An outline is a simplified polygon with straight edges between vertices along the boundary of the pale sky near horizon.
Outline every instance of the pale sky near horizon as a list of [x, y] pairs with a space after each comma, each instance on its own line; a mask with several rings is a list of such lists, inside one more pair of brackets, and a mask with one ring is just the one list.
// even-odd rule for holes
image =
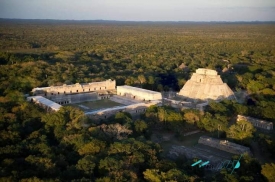
[[275, 21], [275, 0], [0, 0], [0, 18], [40, 19], [58, 19], [81, 20], [110, 20], [133, 21]]

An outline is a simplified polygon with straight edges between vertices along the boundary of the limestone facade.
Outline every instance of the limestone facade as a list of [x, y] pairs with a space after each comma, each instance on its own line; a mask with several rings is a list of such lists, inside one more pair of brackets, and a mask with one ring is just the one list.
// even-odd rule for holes
[[104, 81], [100, 82], [84, 83], [80, 84], [80, 83], [73, 84], [71, 85], [67, 85], [65, 84], [61, 86], [54, 86], [48, 87], [34, 88], [32, 91], [34, 95], [38, 95], [46, 97], [61, 95], [72, 94], [82, 93], [89, 92], [96, 92], [110, 90], [115, 90], [116, 88], [116, 81], [114, 80], [109, 80], [111, 79]]
[[198, 142], [200, 144], [206, 145], [217, 149], [225, 151], [231, 153], [240, 155], [239, 154], [247, 153], [251, 155], [251, 153], [250, 148], [230, 142], [226, 140], [221, 140], [205, 136], [201, 136]]
[[125, 86], [117, 86], [117, 95], [122, 96], [123, 96], [134, 99], [139, 100], [148, 101], [157, 100], [161, 100], [162, 98], [162, 96], [160, 92], [157, 92], [140, 88], [123, 85]]
[[49, 95], [47, 98], [61, 105], [72, 104], [79, 103], [83, 102], [90, 101], [100, 100], [104, 98], [108, 98], [110, 96], [108, 95], [101, 96], [96, 92], [86, 92], [88, 93], [71, 94], [67, 94], [53, 95]]
[[225, 82], [224, 84], [220, 76], [215, 70], [206, 69], [202, 68], [200, 68], [196, 70], [196, 73], [193, 73], [192, 76], [186, 83], [183, 87], [178, 94], [178, 95], [188, 99], [195, 100], [206, 100], [210, 99], [214, 100], [231, 99], [235, 99], [234, 93], [233, 92]]
[[269, 122], [262, 120], [251, 117], [239, 115], [237, 117], [237, 121], [244, 120], [250, 122], [254, 127], [266, 130], [270, 130], [269, 131], [273, 130], [273, 123], [271, 122]]
[[52, 101], [41, 96], [30, 96], [32, 97], [27, 97], [27, 101], [33, 102], [37, 104], [38, 105], [39, 105], [48, 111], [58, 111], [62, 106]]

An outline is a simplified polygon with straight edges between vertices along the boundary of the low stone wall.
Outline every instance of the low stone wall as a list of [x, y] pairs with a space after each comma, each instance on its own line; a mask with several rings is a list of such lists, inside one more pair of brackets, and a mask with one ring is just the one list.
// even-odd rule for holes
[[226, 140], [220, 140], [205, 136], [201, 136], [198, 142], [200, 144], [206, 145], [214, 148], [228, 152], [235, 154], [236, 154], [240, 155], [238, 154], [249, 153], [247, 154], [252, 155], [250, 148], [230, 142]]
[[174, 108], [181, 108], [188, 107], [192, 107], [193, 103], [192, 105], [192, 102], [189, 102], [180, 100], [172, 99], [164, 98], [163, 101], [164, 105], [168, 105]]

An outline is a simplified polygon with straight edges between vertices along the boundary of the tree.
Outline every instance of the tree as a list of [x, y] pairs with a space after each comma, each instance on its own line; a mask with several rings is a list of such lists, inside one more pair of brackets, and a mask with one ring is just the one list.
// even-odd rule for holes
[[147, 181], [152, 182], [161, 182], [161, 175], [159, 174], [159, 170], [155, 169], [145, 169], [147, 170], [143, 172], [144, 177]]
[[92, 155], [98, 153], [105, 148], [105, 143], [101, 141], [95, 139], [81, 147], [78, 151], [79, 154], [82, 155]]
[[225, 114], [227, 110], [227, 108], [221, 103], [215, 102], [213, 101], [209, 103], [210, 109], [211, 107], [210, 112], [213, 113], [217, 113], [218, 112], [222, 114]]
[[212, 132], [218, 130], [220, 130], [225, 131], [227, 127], [228, 121], [227, 123], [227, 118], [224, 116], [219, 115], [221, 114], [215, 114], [214, 116], [211, 114], [207, 112], [202, 116], [202, 119], [198, 122], [198, 126], [203, 128], [208, 131]]
[[114, 175], [118, 174], [123, 166], [123, 162], [122, 160], [118, 160], [112, 157], [107, 157], [105, 158], [100, 160], [99, 169], [103, 169], [107, 170], [111, 175], [113, 173]]
[[[257, 159], [253, 158], [248, 154], [246, 153], [245, 155], [244, 153], [240, 161], [242, 167], [235, 171], [240, 178], [240, 181], [262, 181], [261, 178], [261, 174], [260, 176], [261, 170], [261, 166]], [[233, 156], [233, 157], [235, 160], [238, 159], [238, 156]]]
[[240, 181], [236, 178], [236, 176], [232, 174], [228, 174], [230, 173], [225, 169], [222, 169], [215, 177], [215, 181], [228, 182], [236, 182]]
[[114, 124], [108, 124], [110, 125], [103, 124], [99, 126], [98, 126], [101, 130], [106, 136], [111, 137], [109, 138], [113, 140], [117, 139], [119, 140], [124, 139], [128, 137], [128, 135], [132, 134], [132, 130], [128, 129], [128, 127], [120, 124], [118, 123]]
[[172, 182], [177, 181], [188, 181], [190, 180], [188, 176], [186, 175], [181, 171], [173, 168], [173, 169], [168, 170], [167, 172], [163, 172], [158, 169], [145, 169], [147, 170], [143, 172], [144, 177], [147, 181], [152, 182], [170, 181]]
[[119, 112], [115, 114], [115, 122], [118, 123], [123, 124], [127, 123], [131, 123], [132, 121], [132, 117], [129, 113], [125, 112]]
[[268, 181], [272, 182], [270, 181], [275, 181], [275, 164], [273, 163], [267, 163], [263, 165], [262, 166], [261, 174], [265, 176], [268, 180]]
[[153, 87], [155, 83], [155, 81], [154, 77], [150, 75], [148, 78], [148, 84], [151, 85], [151, 89], [153, 90]]
[[253, 133], [255, 130], [254, 126], [249, 122], [244, 120], [239, 120], [241, 121], [237, 121], [237, 123], [231, 126], [227, 132], [227, 136], [234, 139], [238, 140], [242, 140], [251, 138]]
[[160, 122], [164, 122], [165, 125], [166, 123], [166, 121], [167, 113], [165, 109], [166, 108], [160, 107], [158, 109], [158, 117]]
[[135, 131], [139, 133], [143, 133], [148, 127], [148, 126], [146, 122], [141, 120], [138, 120], [134, 122], [135, 130]]
[[184, 120], [185, 118], [186, 122], [190, 124], [194, 124], [194, 123], [199, 121], [199, 116], [193, 112], [186, 112], [184, 115]]
[[79, 160], [78, 161], [76, 165], [76, 168], [82, 171], [86, 174], [90, 175], [92, 174], [94, 169], [96, 165], [95, 161], [95, 157], [91, 156], [92, 155], [88, 155], [84, 157]]
[[233, 106], [236, 114], [246, 115], [248, 112], [248, 107], [244, 105], [238, 103], [234, 103]]
[[146, 84], [146, 79], [144, 75], [139, 75], [138, 77], [139, 83], [140, 81], [141, 87], [145, 82]]

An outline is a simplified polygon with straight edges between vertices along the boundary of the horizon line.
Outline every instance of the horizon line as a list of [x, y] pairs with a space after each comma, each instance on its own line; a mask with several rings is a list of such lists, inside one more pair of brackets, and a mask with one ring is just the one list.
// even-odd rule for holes
[[275, 20], [237, 20], [233, 21], [223, 20], [195, 20], [197, 21], [191, 20], [152, 20], [119, 20], [101, 19], [55, 19], [47, 18], [43, 19], [39, 18], [0, 18], [0, 20], [39, 20], [61, 21], [96, 21], [115, 22], [157, 22], [161, 23], [170, 22], [188, 22], [193, 23], [191, 22], [198, 23], [220, 23], [218, 22], [223, 23], [259, 23], [264, 22], [275, 23]]

